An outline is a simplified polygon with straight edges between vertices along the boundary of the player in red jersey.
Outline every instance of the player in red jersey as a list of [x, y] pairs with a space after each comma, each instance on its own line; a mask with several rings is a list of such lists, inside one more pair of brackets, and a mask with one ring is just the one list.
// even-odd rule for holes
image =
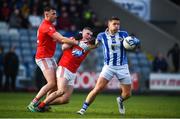
[[[43, 111], [43, 110], [46, 105], [53, 104], [65, 104], [69, 102], [71, 95], [73, 91], [74, 80], [76, 79], [76, 72], [80, 65], [86, 57], [88, 55], [89, 51], [84, 52], [84, 54], [83, 55], [78, 57], [74, 55], [79, 55], [77, 54], [73, 54], [74, 52], [78, 50], [82, 50], [82, 48], [76, 45], [77, 46], [73, 46], [68, 44], [63, 44], [62, 47], [63, 53], [61, 59], [59, 60], [58, 67], [56, 72], [57, 84], [57, 90], [48, 95], [44, 101], [39, 104], [35, 111]], [[92, 30], [89, 27], [85, 27], [82, 32], [82, 37], [81, 41], [87, 42], [91, 40], [93, 34]]]
[[35, 58], [36, 64], [40, 67], [47, 82], [47, 84], [43, 86], [35, 97], [28, 106], [28, 109], [33, 112], [35, 107], [37, 106], [40, 99], [49, 92], [52, 88], [56, 86], [56, 78], [55, 74], [57, 66], [57, 64], [53, 57], [55, 52], [56, 46], [56, 42], [65, 43], [67, 43], [73, 45], [77, 45], [82, 48], [86, 50], [88, 49], [88, 47], [85, 43], [74, 40], [64, 37], [59, 33], [56, 30], [53, 24], [57, 17], [56, 15], [56, 11], [54, 8], [50, 7], [46, 7], [44, 10], [44, 19], [38, 29], [37, 34], [37, 50]]

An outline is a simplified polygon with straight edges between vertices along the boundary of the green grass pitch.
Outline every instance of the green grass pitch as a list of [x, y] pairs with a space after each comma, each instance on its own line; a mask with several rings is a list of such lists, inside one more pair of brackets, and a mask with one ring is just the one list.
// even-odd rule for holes
[[179, 118], [180, 116], [180, 96], [152, 96], [146, 95], [148, 96], [132, 96], [129, 100], [125, 102], [126, 112], [127, 113], [123, 116], [119, 114], [117, 106], [116, 97], [118, 95], [112, 94], [102, 94], [98, 95], [98, 96], [92, 105], [90, 106], [85, 115], [81, 116], [81, 115], [76, 114], [76, 111], [80, 109], [85, 98], [87, 94], [83, 93], [74, 93], [69, 104], [56, 106], [52, 106], [52, 111], [50, 112], [40, 113], [34, 112], [36, 113], [29, 112], [26, 108], [26, 107], [35, 94], [33, 93], [0, 93], [0, 118], [155, 118]]

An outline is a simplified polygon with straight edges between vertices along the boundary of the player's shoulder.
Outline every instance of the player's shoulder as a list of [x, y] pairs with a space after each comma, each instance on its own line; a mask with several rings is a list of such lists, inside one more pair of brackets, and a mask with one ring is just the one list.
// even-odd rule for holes
[[39, 27], [39, 29], [43, 32], [54, 31], [55, 27], [53, 25], [42, 22], [42, 23]]
[[48, 28], [49, 26], [50, 25], [46, 24], [43, 20], [39, 27], [40, 30], [43, 30]]
[[97, 36], [96, 40], [97, 38], [99, 42], [100, 41], [101, 41], [105, 35], [105, 32], [100, 32]]
[[124, 30], [119, 30], [118, 32], [122, 34], [128, 34], [128, 32]]
[[102, 36], [106, 33], [105, 32], [102, 32], [98, 33], [98, 36]]
[[128, 36], [128, 32], [124, 30], [120, 30], [117, 32], [121, 35], [119, 36], [123, 36], [127, 37]]

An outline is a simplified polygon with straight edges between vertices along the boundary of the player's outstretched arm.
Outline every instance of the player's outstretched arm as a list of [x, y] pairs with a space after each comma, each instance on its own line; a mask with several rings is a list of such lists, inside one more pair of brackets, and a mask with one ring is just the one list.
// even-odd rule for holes
[[95, 40], [95, 44], [89, 45], [89, 50], [97, 48], [100, 44], [98, 40]]
[[[73, 55], [79, 57], [83, 55], [86, 51], [84, 50], [74, 50], [72, 53]], [[99, 46], [100, 42], [99, 43], [97, 39], [94, 44], [89, 45], [89, 49], [87, 50], [91, 50], [97, 48]]]
[[56, 32], [52, 35], [52, 36], [54, 40], [59, 42], [62, 43], [66, 43], [72, 45], [77, 45], [84, 49], [86, 52], [89, 48], [88, 45], [83, 42], [69, 39], [69, 38], [62, 36], [60, 33]]
[[63, 36], [59, 33], [57, 32], [55, 32], [52, 36], [54, 40], [60, 42], [61, 43], [65, 43], [73, 45], [78, 45], [78, 41], [72, 40], [68, 38]]

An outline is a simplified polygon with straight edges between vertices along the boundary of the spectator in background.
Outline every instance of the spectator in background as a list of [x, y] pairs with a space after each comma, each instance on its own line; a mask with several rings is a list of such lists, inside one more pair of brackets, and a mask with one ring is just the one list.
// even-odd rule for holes
[[19, 15], [21, 19], [20, 27], [23, 28], [28, 29], [30, 27], [30, 23], [28, 19], [29, 15], [28, 13], [22, 13], [23, 11], [21, 9], [20, 14], [21, 15]]
[[69, 4], [70, 0], [61, 0], [62, 4]]
[[168, 68], [168, 64], [165, 58], [162, 53], [159, 52], [153, 61], [153, 71], [156, 72], [167, 72]]
[[22, 14], [20, 15], [21, 19], [21, 28], [25, 28], [26, 29], [30, 27], [30, 22], [29, 24], [28, 16], [26, 16]]
[[45, 78], [40, 68], [38, 67], [36, 67], [35, 72], [35, 81], [36, 87], [38, 91], [46, 84]]
[[172, 62], [173, 64], [174, 72], [178, 72], [179, 71], [180, 63], [180, 49], [178, 43], [175, 43], [173, 47], [168, 51], [167, 56], [169, 57], [171, 55]]
[[75, 24], [72, 24], [69, 30], [68, 31], [67, 33], [66, 31], [64, 35], [67, 37], [71, 37], [76, 35], [77, 33], [77, 28]]
[[32, 28], [38, 28], [38, 27], [40, 24], [42, 20], [40, 16], [37, 15], [37, 10], [35, 7], [32, 12], [33, 13], [29, 15], [28, 20]]
[[[5, 85], [4, 89], [8, 91], [10, 90], [15, 91], [16, 89], [16, 84], [15, 86], [16, 81], [17, 73], [18, 75], [19, 64], [19, 60], [17, 54], [15, 52], [15, 48], [13, 45], [10, 50], [9, 49], [9, 53], [8, 51], [4, 56], [3, 62], [4, 66], [5, 80]], [[11, 82], [10, 80], [11, 78]]]
[[22, 16], [28, 16], [30, 12], [29, 3], [30, 2], [26, 0], [22, 0], [22, 5], [20, 9]]
[[85, 1], [80, 0], [76, 0], [77, 12], [80, 13], [85, 10], [83, 9], [86, 8], [84, 3]]
[[10, 27], [13, 28], [20, 28], [21, 26], [21, 21], [22, 23], [21, 19], [22, 20], [21, 18], [19, 9], [15, 8], [13, 12], [10, 17], [9, 22]]
[[[46, 83], [46, 81], [42, 71], [41, 70], [37, 65], [35, 68], [34, 75], [34, 77], [35, 85], [38, 92]], [[35, 59], [35, 53], [33, 58]], [[35, 63], [35, 62], [36, 61], [32, 62]]]
[[69, 14], [74, 15], [77, 11], [77, 6], [75, 5], [70, 5], [69, 8]]
[[72, 25], [71, 20], [70, 22], [70, 18], [68, 12], [64, 11], [61, 15], [57, 20], [57, 28], [61, 30], [65, 30], [69, 31]]
[[9, 7], [8, 6], [7, 2], [5, 1], [2, 3], [3, 4], [1, 9], [0, 7], [0, 12], [1, 16], [0, 14], [0, 20], [6, 21], [6, 23], [9, 19], [9, 18], [11, 11]]
[[0, 91], [2, 90], [3, 84], [2, 86], [3, 80], [3, 48], [0, 44]]

